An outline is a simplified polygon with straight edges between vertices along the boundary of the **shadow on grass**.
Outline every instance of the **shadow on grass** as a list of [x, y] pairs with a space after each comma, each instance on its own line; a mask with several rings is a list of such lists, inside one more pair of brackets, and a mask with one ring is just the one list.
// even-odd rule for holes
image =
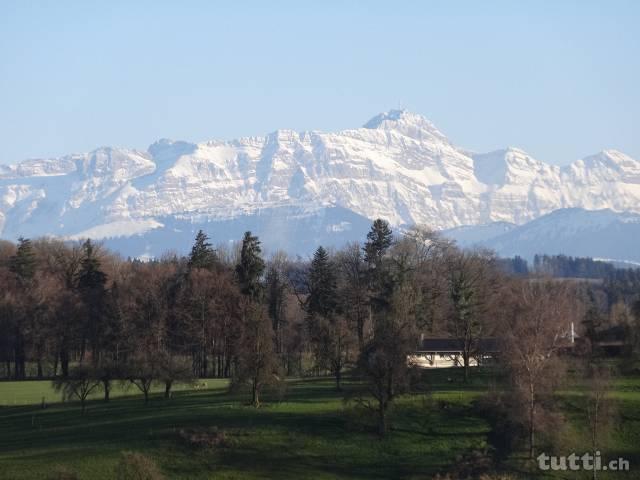
[[[236, 478], [244, 476], [267, 478], [315, 478], [322, 476], [349, 478], [402, 478], [431, 475], [454, 461], [456, 455], [484, 441], [483, 420], [464, 416], [455, 419], [444, 412], [434, 412], [432, 420], [439, 428], [426, 430], [420, 405], [400, 405], [393, 415], [398, 424], [387, 439], [381, 440], [367, 431], [353, 430], [344, 413], [343, 392], [336, 392], [331, 378], [289, 381], [285, 402], [277, 403], [274, 396], [266, 395], [265, 400], [273, 402], [258, 410], [242, 404], [249, 399], [245, 394], [232, 394], [221, 388], [201, 391], [177, 391], [169, 401], [154, 393], [148, 406], [139, 396], [113, 398], [108, 405], [97, 400], [89, 401], [87, 414], [81, 416], [78, 403], [58, 404], [43, 410], [36, 407], [5, 407], [0, 410], [0, 462], [48, 465], [77, 462], [79, 458], [103, 457], [106, 462], [116, 462], [121, 450], [136, 450], [154, 455], [170, 478], [205, 478], [219, 474]], [[235, 441], [233, 447], [202, 451], [185, 446], [178, 436], [179, 429], [214, 426], [224, 431]], [[361, 386], [354, 380], [345, 382], [347, 393], [360, 390]]]

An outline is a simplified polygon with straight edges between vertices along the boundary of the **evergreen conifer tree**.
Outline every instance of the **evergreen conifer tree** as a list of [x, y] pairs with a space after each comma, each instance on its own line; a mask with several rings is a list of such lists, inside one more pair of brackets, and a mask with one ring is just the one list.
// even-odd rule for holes
[[36, 265], [35, 253], [30, 240], [26, 238], [20, 237], [16, 253], [11, 259], [10, 264], [10, 270], [19, 277], [21, 281], [28, 281], [32, 279], [35, 273]]
[[107, 278], [106, 274], [101, 269], [101, 263], [96, 254], [95, 248], [89, 238], [83, 243], [83, 257], [78, 275], [77, 282], [78, 288], [81, 290], [104, 290], [106, 284]]
[[393, 242], [393, 233], [387, 221], [380, 219], [376, 219], [373, 223], [370, 231], [367, 235], [367, 241], [364, 246], [365, 260], [369, 265], [373, 265], [379, 267], [385, 254]]
[[244, 235], [242, 245], [240, 262], [236, 267], [236, 271], [241, 289], [242, 293], [255, 299], [259, 298], [262, 292], [262, 287], [260, 281], [262, 275], [265, 269], [265, 263], [261, 256], [261, 251], [260, 242], [257, 236], [252, 235], [250, 231], [246, 231]]
[[307, 305], [307, 309], [310, 315], [317, 314], [328, 317], [335, 312], [337, 305], [337, 282], [335, 272], [333, 266], [330, 261], [328, 253], [322, 246], [319, 246], [314, 254], [309, 273], [309, 295]]
[[83, 252], [83, 256], [77, 278], [77, 284], [85, 309], [86, 314], [85, 323], [85, 339], [88, 340], [92, 353], [92, 360], [94, 365], [98, 365], [101, 346], [103, 342], [103, 333], [107, 308], [106, 299], [107, 292], [106, 288], [107, 276], [101, 269], [101, 263], [89, 238], [84, 243], [82, 248]]
[[369, 288], [369, 313], [370, 321], [374, 328], [374, 335], [378, 328], [380, 322], [384, 320], [386, 316], [384, 312], [390, 308], [390, 301], [394, 287], [394, 283], [389, 268], [385, 268], [383, 261], [385, 255], [393, 242], [393, 233], [387, 221], [380, 219], [376, 219], [373, 223], [370, 231], [367, 235], [367, 241], [363, 247], [364, 253], [364, 259], [369, 268], [367, 273]]
[[188, 265], [190, 269], [195, 268], [211, 269], [215, 264], [217, 259], [215, 251], [209, 241], [209, 237], [201, 230], [199, 230], [196, 236], [195, 241], [189, 256]]
[[[36, 269], [36, 263], [35, 254], [30, 240], [20, 237], [18, 247], [15, 255], [10, 258], [10, 270], [17, 276], [20, 289], [18, 306], [9, 317], [9, 329], [13, 338], [13, 355], [15, 363], [14, 376], [17, 380], [26, 378], [26, 359], [27, 351], [26, 347], [28, 340], [30, 319], [34, 311], [33, 305], [30, 301], [30, 293]], [[7, 335], [3, 330], [2, 335]]]

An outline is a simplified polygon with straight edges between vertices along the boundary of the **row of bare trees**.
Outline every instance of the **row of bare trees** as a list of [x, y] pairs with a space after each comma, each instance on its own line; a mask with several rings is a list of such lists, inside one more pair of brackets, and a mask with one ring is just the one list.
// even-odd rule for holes
[[490, 251], [463, 251], [431, 230], [416, 227], [395, 237], [386, 221], [376, 219], [363, 244], [354, 243], [334, 252], [319, 246], [310, 260], [290, 259], [281, 251], [264, 259], [259, 239], [248, 231], [237, 247], [214, 249], [207, 235], [200, 231], [188, 256], [169, 254], [152, 261], [123, 260], [89, 241], [73, 244], [47, 239], [0, 244], [0, 360], [5, 378], [51, 377], [69, 380], [58, 387], [81, 400], [98, 387], [108, 400], [112, 382], [125, 380], [138, 387], [147, 399], [153, 383], [163, 383], [168, 397], [174, 382], [201, 377], [230, 377], [232, 388], [249, 388], [253, 405], [259, 406], [263, 390], [290, 375], [331, 374], [337, 389], [341, 389], [345, 370], [357, 373], [368, 391], [361, 403], [376, 411], [381, 435], [388, 430], [387, 412], [394, 399], [411, 388], [415, 372], [407, 362], [423, 335], [454, 337], [461, 342], [465, 381], [470, 378], [472, 359], [483, 358], [480, 339], [493, 336], [500, 343], [500, 361], [508, 374], [512, 403], [526, 410], [524, 426], [533, 453], [537, 427], [548, 410], [544, 405], [557, 384], [560, 354], [566, 347], [570, 323], [579, 325], [586, 312], [579, 287], [575, 283], [504, 275]]
[[239, 349], [251, 316], [268, 319], [274, 339], [273, 351], [284, 374], [333, 372], [338, 386], [345, 367], [356, 363], [359, 354], [384, 326], [397, 296], [408, 296], [403, 302], [411, 301], [411, 348], [415, 348], [419, 332], [465, 334], [468, 356], [472, 355], [474, 337], [481, 334], [485, 309], [485, 272], [494, 270], [492, 257], [485, 253], [464, 253], [429, 230], [415, 229], [396, 239], [385, 221], [377, 220], [364, 245], [351, 244], [339, 251], [329, 252], [320, 246], [311, 261], [290, 260], [282, 252], [263, 260], [259, 239], [248, 232], [238, 247], [227, 251], [213, 249], [206, 234], [199, 232], [189, 257], [168, 254], [154, 261], [123, 260], [90, 241], [72, 244], [50, 239], [21, 239], [16, 246], [5, 241], [0, 247], [0, 332], [0, 359], [4, 376], [14, 378], [68, 376], [70, 364], [121, 365], [148, 351], [190, 358], [193, 375], [230, 377], [238, 364]]

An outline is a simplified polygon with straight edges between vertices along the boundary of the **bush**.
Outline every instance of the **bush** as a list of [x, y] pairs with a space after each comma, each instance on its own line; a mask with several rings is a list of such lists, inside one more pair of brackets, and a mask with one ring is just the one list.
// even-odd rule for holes
[[52, 471], [46, 478], [48, 480], [79, 480], [79, 476], [74, 471], [67, 467], [62, 465], [59, 465], [54, 467]]
[[481, 475], [484, 475], [492, 469], [493, 465], [493, 460], [489, 451], [485, 449], [486, 450], [474, 450], [457, 457], [455, 466], [452, 471], [456, 478], [476, 478]]
[[233, 443], [229, 437], [224, 431], [220, 430], [216, 427], [210, 427], [212, 428], [190, 429], [181, 429], [178, 433], [181, 440], [190, 447], [195, 448], [203, 448], [207, 449], [214, 448], [226, 448], [231, 447]]
[[498, 395], [491, 394], [474, 402], [474, 407], [477, 414], [487, 420], [491, 426], [491, 430], [488, 435], [488, 441], [493, 451], [494, 458], [497, 463], [506, 460], [526, 435], [522, 424], [516, 421], [511, 414], [512, 409], [504, 403], [504, 398]]
[[122, 457], [116, 469], [116, 480], [166, 480], [162, 474], [154, 461], [150, 458], [142, 454], [135, 452], [123, 452]]
[[501, 474], [484, 474], [477, 477], [461, 477], [456, 475], [452, 476], [451, 474], [442, 475], [438, 474], [432, 480], [469, 480], [472, 478], [477, 478], [477, 480], [515, 480], [515, 478], [509, 475]]
[[344, 423], [344, 427], [347, 431], [354, 432], [367, 432], [374, 429], [376, 425], [375, 423], [375, 419], [371, 414], [370, 410], [358, 403], [354, 403], [350, 401], [344, 403], [342, 411], [342, 415]]

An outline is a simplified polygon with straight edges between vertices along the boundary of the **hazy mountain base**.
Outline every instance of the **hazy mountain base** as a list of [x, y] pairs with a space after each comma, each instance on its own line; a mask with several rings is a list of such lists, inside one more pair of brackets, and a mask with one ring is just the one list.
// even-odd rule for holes
[[[157, 257], [168, 251], [185, 254], [197, 231], [201, 228], [210, 235], [215, 244], [231, 245], [239, 240], [245, 231], [250, 230], [259, 236], [267, 252], [284, 251], [294, 258], [297, 254], [306, 259], [319, 245], [339, 248], [350, 242], [364, 238], [370, 226], [370, 220], [343, 207], [330, 207], [311, 211], [292, 207], [280, 207], [223, 220], [205, 218], [198, 222], [167, 217], [158, 219], [158, 227], [139, 234], [129, 234], [103, 240], [104, 245], [124, 256], [146, 258]], [[614, 212], [609, 210], [593, 211], [578, 209], [561, 209], [521, 226], [500, 222], [477, 226], [468, 226], [442, 231], [444, 235], [456, 241], [461, 247], [470, 248], [478, 247], [489, 248], [504, 258], [518, 255], [531, 261], [536, 254], [580, 256], [613, 261], [628, 266], [640, 263], [640, 251], [637, 247], [637, 240], [640, 236], [640, 215]]]
[[292, 256], [299, 255], [305, 259], [320, 245], [339, 248], [348, 242], [363, 239], [370, 227], [370, 220], [362, 216], [341, 207], [331, 207], [310, 212], [302, 209], [285, 207], [263, 211], [253, 215], [248, 215], [222, 220], [215, 219], [202, 221], [197, 223], [168, 217], [159, 219], [163, 226], [138, 235], [104, 239], [104, 245], [125, 256], [146, 258], [159, 256], [171, 250], [184, 255], [198, 230], [202, 229], [208, 233], [215, 244], [231, 245], [241, 239], [244, 232], [250, 230], [260, 238], [267, 254], [281, 250]]
[[640, 250], [636, 241], [640, 236], [640, 215], [627, 213], [619, 213], [608, 210], [591, 211], [580, 209], [561, 209], [520, 226], [499, 222], [486, 225], [461, 227], [444, 231], [445, 235], [457, 241], [460, 246], [465, 247], [481, 246], [495, 250], [498, 255], [505, 257], [520, 256], [531, 261], [536, 254], [556, 255], [561, 254], [577, 257], [587, 257], [629, 264], [640, 264]]

